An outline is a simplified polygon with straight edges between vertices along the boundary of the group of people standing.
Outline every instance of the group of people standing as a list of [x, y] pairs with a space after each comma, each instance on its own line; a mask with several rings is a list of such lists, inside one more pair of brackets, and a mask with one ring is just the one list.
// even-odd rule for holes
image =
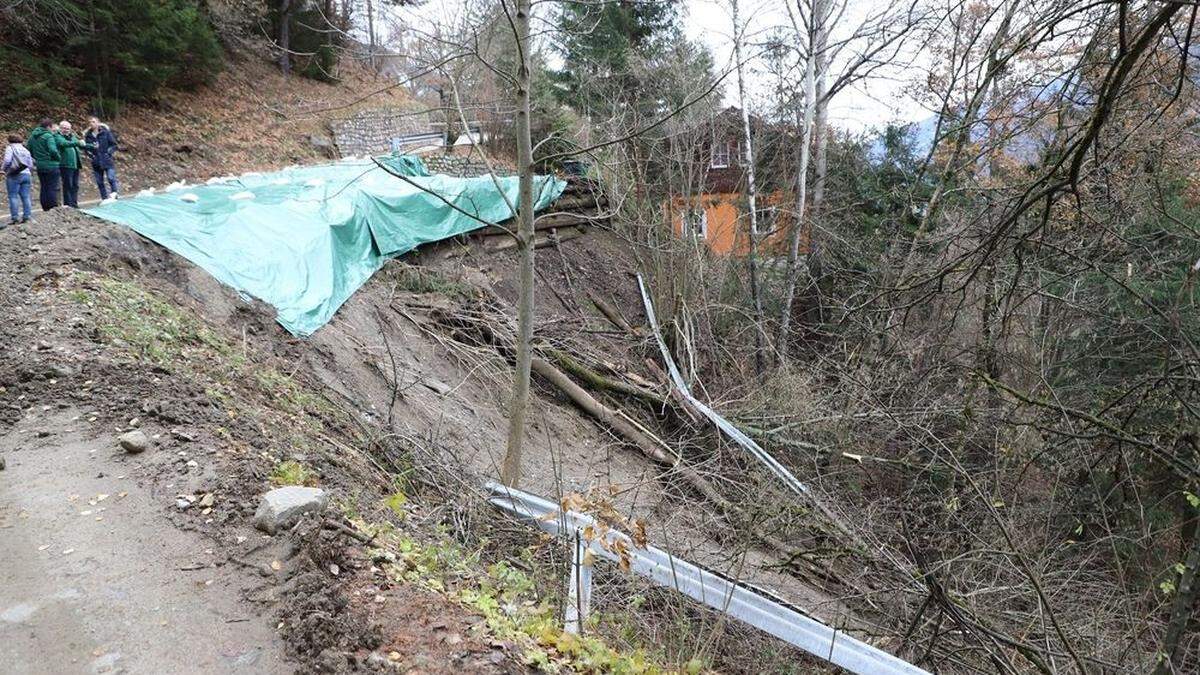
[[60, 205], [60, 188], [62, 205], [78, 208], [79, 174], [83, 166], [83, 154], [87, 153], [101, 199], [116, 198], [119, 187], [116, 174], [114, 155], [117, 149], [117, 138], [110, 128], [96, 117], [90, 117], [88, 129], [81, 138], [76, 135], [69, 121], [54, 122], [48, 118], [42, 120], [25, 141], [18, 134], [10, 134], [0, 167], [4, 175], [10, 213], [10, 225], [29, 222], [32, 217], [31, 193], [34, 173], [38, 180], [40, 205], [44, 212]]

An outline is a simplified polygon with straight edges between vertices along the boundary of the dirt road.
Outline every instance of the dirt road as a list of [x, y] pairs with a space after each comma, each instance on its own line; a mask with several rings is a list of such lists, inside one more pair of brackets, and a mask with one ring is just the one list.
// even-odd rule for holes
[[174, 497], [141, 486], [129, 476], [138, 458], [122, 454], [109, 437], [89, 438], [74, 412], [58, 410], [29, 414], [0, 439], [0, 453], [8, 468], [0, 473], [0, 663], [6, 673], [282, 673], [294, 671], [283, 662], [283, 648], [269, 616], [255, 616], [256, 607], [240, 597], [257, 576], [241, 567], [221, 566], [206, 538], [174, 527], [165, 517]]

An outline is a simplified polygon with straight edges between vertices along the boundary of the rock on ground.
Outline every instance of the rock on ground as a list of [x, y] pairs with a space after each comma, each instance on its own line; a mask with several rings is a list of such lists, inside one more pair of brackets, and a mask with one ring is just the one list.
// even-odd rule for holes
[[321, 489], [295, 486], [287, 486], [270, 491], [263, 496], [254, 518], [255, 527], [268, 533], [273, 534], [294, 524], [304, 514], [323, 510], [328, 500], [328, 493]]
[[118, 441], [121, 447], [128, 453], [135, 454], [143, 452], [149, 448], [151, 444], [150, 440], [145, 433], [139, 430], [134, 430], [118, 436]]

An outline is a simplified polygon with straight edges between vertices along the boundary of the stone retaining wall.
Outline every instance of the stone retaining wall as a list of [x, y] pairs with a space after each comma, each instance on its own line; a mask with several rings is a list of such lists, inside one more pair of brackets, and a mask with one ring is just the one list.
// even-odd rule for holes
[[[361, 111], [347, 118], [332, 121], [330, 125], [338, 151], [343, 156], [386, 153], [390, 151], [392, 139], [442, 132], [441, 124], [436, 126], [430, 121], [428, 113], [414, 113], [395, 108], [375, 108]], [[423, 141], [422, 145], [428, 145], [431, 141]]]
[[431, 173], [463, 177], [470, 177], [488, 174], [487, 165], [478, 159], [472, 159], [468, 157], [445, 154], [423, 156], [422, 159]]

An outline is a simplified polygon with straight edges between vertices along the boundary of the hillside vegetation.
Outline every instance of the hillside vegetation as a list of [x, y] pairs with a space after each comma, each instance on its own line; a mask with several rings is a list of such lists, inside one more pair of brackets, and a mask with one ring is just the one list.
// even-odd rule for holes
[[[151, 10], [123, 1], [30, 0], [72, 37], [60, 40], [20, 4], [0, 4], [0, 34], [12, 59], [0, 122], [23, 131], [42, 116], [76, 118], [103, 109], [126, 143], [120, 166], [130, 189], [320, 159], [328, 121], [363, 107], [396, 106], [437, 117], [457, 140], [476, 140], [515, 172], [521, 194], [509, 220], [389, 262], [311, 338], [296, 339], [271, 322], [271, 310], [235, 294], [163, 248], [64, 208], [1, 233], [9, 351], [0, 351], [7, 441], [22, 477], [43, 475], [39, 442], [61, 455], [143, 423], [167, 448], [143, 477], [163, 495], [192, 478], [190, 437], [214, 449], [210, 480], [175, 497], [190, 526], [210, 525], [190, 506], [218, 485], [232, 507], [210, 506], [225, 525], [248, 531], [253, 501], [271, 486], [294, 482], [337, 491], [332, 510], [279, 537], [246, 542], [215, 534], [223, 560], [272, 581], [254, 618], [282, 628], [287, 654], [313, 669], [395, 668], [406, 648], [432, 645], [455, 670], [810, 672], [824, 667], [834, 647], [803, 653], [614, 567], [597, 566], [598, 589], [581, 640], [560, 630], [569, 546], [497, 514], [479, 487], [495, 479], [587, 512], [609, 528], [771, 590], [813, 617], [927, 671], [942, 673], [1189, 673], [1200, 661], [1200, 120], [1199, 13], [1188, 3], [986, 0], [967, 2], [722, 1], [727, 32], [700, 23], [683, 0], [592, 2], [453, 0], [406, 15], [410, 2], [160, 2]], [[850, 134], [837, 117], [860, 95], [903, 98], [929, 119]], [[570, 175], [565, 214], [533, 213], [536, 173]], [[425, 622], [424, 606], [455, 608], [453, 645]], [[146, 393], [165, 383], [177, 412], [160, 413]], [[683, 392], [682, 384], [741, 431], [730, 433]], [[45, 575], [34, 545], [20, 557], [28, 579]], [[165, 36], [187, 28], [183, 48], [163, 51]], [[90, 394], [97, 380], [115, 391], [111, 400]], [[137, 460], [115, 455], [104, 474]], [[727, 55], [707, 39], [728, 35]], [[439, 208], [459, 195], [429, 194]]]

